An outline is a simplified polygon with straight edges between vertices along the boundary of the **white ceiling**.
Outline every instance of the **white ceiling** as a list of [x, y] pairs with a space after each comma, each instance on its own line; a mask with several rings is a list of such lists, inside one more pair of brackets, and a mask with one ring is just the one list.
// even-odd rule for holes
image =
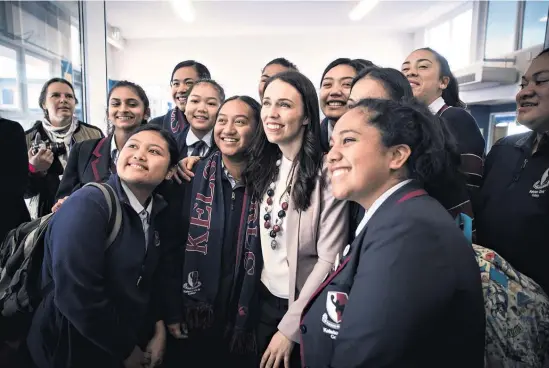
[[192, 24], [183, 22], [174, 12], [170, 1], [107, 1], [106, 10], [108, 23], [119, 28], [125, 39], [155, 39], [163, 38], [236, 36], [249, 35], [267, 35], [304, 33], [363, 32], [367, 31], [392, 33], [403, 32], [412, 32], [431, 23], [469, 1], [398, 1], [382, 0], [362, 21], [354, 22], [348, 19], [348, 14], [358, 1], [346, 0], [312, 1], [251, 0], [245, 1], [216, 0], [194, 0], [196, 19]]

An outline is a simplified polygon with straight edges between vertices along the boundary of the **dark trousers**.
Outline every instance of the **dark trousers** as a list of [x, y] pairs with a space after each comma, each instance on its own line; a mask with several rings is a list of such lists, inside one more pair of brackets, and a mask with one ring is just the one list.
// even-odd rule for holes
[[162, 368], [202, 368], [234, 367], [243, 368], [251, 367], [258, 368], [259, 366], [254, 367], [255, 360], [255, 356], [243, 355], [239, 355], [231, 352], [228, 340], [224, 335], [224, 329], [216, 326], [206, 330], [191, 330], [187, 339], [177, 340], [170, 335], [167, 340], [166, 354]]
[[[259, 356], [259, 360], [256, 367], [259, 367], [259, 363], [272, 338], [277, 331], [278, 333], [278, 325], [287, 311], [288, 309], [288, 300], [279, 298], [271, 294], [265, 286], [261, 282], [260, 293], [260, 318], [256, 333], [258, 345]], [[293, 348], [290, 358], [290, 368], [301, 368], [300, 351], [300, 345], [296, 343]], [[283, 368], [283, 365], [279, 367]]]

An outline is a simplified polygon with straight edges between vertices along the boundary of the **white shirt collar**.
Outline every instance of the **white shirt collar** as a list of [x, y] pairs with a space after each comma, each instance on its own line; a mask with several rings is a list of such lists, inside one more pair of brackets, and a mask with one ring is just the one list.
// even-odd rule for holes
[[223, 171], [224, 169], [224, 173], [229, 182], [230, 182], [232, 189], [235, 189], [241, 183], [236, 181], [236, 180], [231, 174], [226, 167], [223, 161], [224, 160], [221, 160]]
[[393, 194], [399, 189], [407, 184], [413, 180], [409, 179], [404, 181], [397, 184], [389, 189], [374, 201], [370, 208], [366, 210], [365, 214], [363, 218], [357, 228], [354, 236], [358, 236], [362, 230], [363, 230], [367, 223], [374, 214], [385, 201]]
[[328, 121], [327, 131], [328, 135], [327, 138], [329, 143], [331, 137], [333, 133], [334, 128], [334, 124], [329, 120]]
[[111, 159], [116, 158], [117, 160], [119, 152], [119, 151], [116, 145], [115, 135], [113, 134], [111, 141], [110, 148], [110, 155]]
[[190, 147], [196, 143], [201, 140], [207, 145], [208, 149], [211, 148], [212, 142], [212, 138], [213, 130], [211, 130], [201, 139], [198, 138], [190, 128], [189, 129], [186, 139], [186, 143], [187, 147]]
[[436, 115], [441, 108], [446, 104], [442, 96], [438, 98], [429, 105], [429, 108], [432, 113]]
[[[145, 209], [127, 185], [122, 181], [121, 182], [121, 186], [125, 193], [128, 198], [130, 205], [136, 212], [138, 214], [139, 214]], [[153, 198], [151, 198], [148, 205], [146, 210], [149, 216], [150, 216], [152, 210]]]

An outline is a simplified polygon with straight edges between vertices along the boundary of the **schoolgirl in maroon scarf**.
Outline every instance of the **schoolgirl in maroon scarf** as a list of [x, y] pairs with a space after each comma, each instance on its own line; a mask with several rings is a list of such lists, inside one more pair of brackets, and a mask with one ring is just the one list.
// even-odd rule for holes
[[213, 132], [215, 148], [209, 156], [200, 160], [194, 167], [194, 180], [184, 184], [182, 204], [182, 223], [185, 241], [184, 260], [173, 289], [179, 294], [176, 304], [172, 305], [168, 323], [171, 334], [177, 338], [182, 338], [181, 326], [188, 331], [188, 339], [174, 347], [169, 354], [171, 360], [168, 364], [195, 366], [214, 366], [221, 361], [228, 366], [242, 366], [249, 357], [245, 354], [256, 351], [254, 330], [258, 307], [255, 297], [262, 266], [261, 248], [259, 238], [259, 207], [245, 187], [243, 171], [248, 164], [247, 150], [260, 121], [260, 104], [249, 96], [234, 96], [224, 102], [217, 113]]

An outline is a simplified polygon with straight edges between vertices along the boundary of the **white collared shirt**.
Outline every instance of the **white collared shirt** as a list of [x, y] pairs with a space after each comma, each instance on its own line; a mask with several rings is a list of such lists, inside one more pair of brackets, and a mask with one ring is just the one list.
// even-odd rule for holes
[[435, 115], [439, 112], [442, 107], [446, 104], [444, 100], [441, 96], [434, 101], [428, 106], [430, 111]]
[[236, 180], [231, 174], [226, 167], [223, 161], [224, 160], [221, 160], [223, 171], [224, 169], [224, 173], [227, 179], [230, 183], [233, 190], [237, 187], [242, 185], [242, 183], [241, 182]]
[[401, 188], [413, 180], [409, 179], [404, 181], [397, 184], [386, 191], [379, 197], [375, 200], [369, 209], [366, 209], [365, 215], [356, 229], [355, 236], [358, 236], [362, 230], [363, 230], [367, 223], [374, 214], [385, 201], [394, 193]]
[[146, 249], [148, 248], [148, 244], [149, 240], [148, 232], [150, 224], [150, 217], [152, 209], [153, 201], [152, 197], [146, 209], [143, 206], [136, 197], [130, 189], [125, 183], [121, 181], [121, 186], [125, 193], [128, 198], [130, 205], [140, 217], [142, 224], [143, 231], [145, 235], [145, 239]]
[[327, 139], [328, 137], [328, 143], [329, 143], [331, 136], [332, 136], [335, 124], [330, 120], [328, 120], [327, 132], [328, 134]]
[[114, 133], [111, 140], [110, 149], [110, 157], [112, 161], [113, 164], [116, 165], [120, 150], [118, 149], [116, 143], [115, 137]]
[[200, 141], [204, 141], [205, 145], [200, 152], [200, 157], [204, 157], [212, 145], [212, 140], [213, 130], [211, 130], [201, 139], [198, 138], [190, 128], [186, 138], [186, 143], [188, 151], [187, 152], [187, 156], [191, 156], [191, 155], [194, 150], [194, 145]]

